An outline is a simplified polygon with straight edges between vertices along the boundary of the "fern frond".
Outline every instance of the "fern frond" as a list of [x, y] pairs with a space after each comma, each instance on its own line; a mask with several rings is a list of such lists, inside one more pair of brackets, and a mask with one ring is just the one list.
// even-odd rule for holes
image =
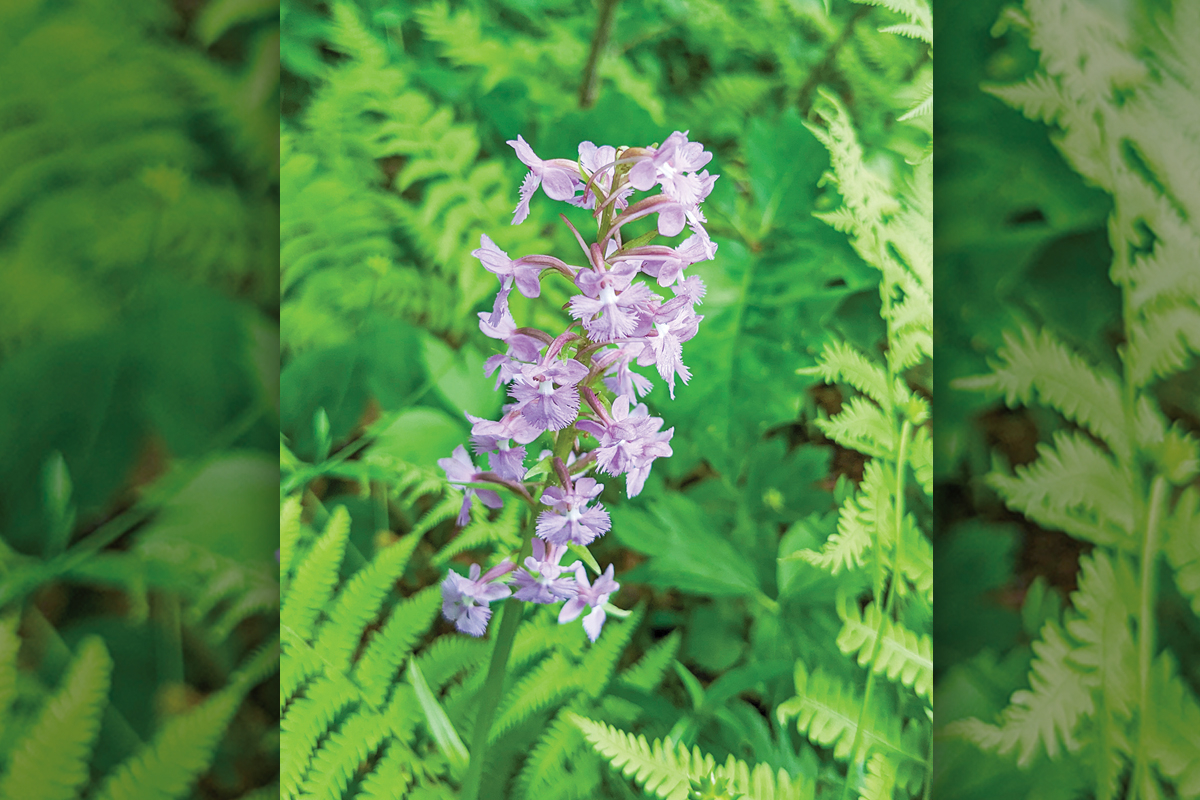
[[816, 800], [815, 786], [802, 778], [793, 778], [784, 770], [773, 771], [767, 764], [757, 764], [752, 769], [744, 762], [736, 759], [730, 754], [725, 762], [712, 773], [713, 779], [726, 781], [732, 797], [744, 797], [748, 800]]
[[438, 638], [419, 655], [416, 660], [431, 689], [436, 693], [462, 672], [477, 667], [488, 657], [489, 643], [484, 640], [471, 637], [451, 636], [444, 636]]
[[[821, 746], [833, 748], [835, 758], [844, 761], [850, 758], [864, 700], [856, 691], [837, 679], [819, 670], [809, 675], [803, 663], [798, 661], [795, 674], [796, 696], [780, 705], [775, 713], [782, 724], [794, 717], [799, 731]], [[925, 763], [924, 755], [903, 735], [899, 718], [874, 704], [861, 715], [863, 725], [861, 733], [864, 753], [881, 753], [890, 758]]]
[[[443, 567], [455, 556], [465, 551], [495, 544], [501, 544], [496, 550], [519, 549], [520, 541], [520, 522], [521, 508], [515, 504], [511, 503], [505, 505], [494, 522], [483, 515], [473, 515], [472, 521], [456, 536], [440, 549], [433, 558], [432, 563], [436, 566]], [[444, 518], [450, 518], [457, 515], [461, 506], [461, 495], [455, 493], [438, 505], [452, 505], [452, 512]], [[418, 527], [425, 526], [424, 517]], [[426, 515], [432, 514], [436, 508]]]
[[489, 743], [495, 743], [506, 733], [538, 712], [547, 708], [587, 686], [587, 676], [580, 671], [561, 653], [554, 653], [517, 682], [507, 694], [509, 702], [497, 715], [489, 733]]
[[300, 637], [286, 628], [281, 628], [281, 635], [280, 706], [281, 711], [293, 700], [299, 690], [312, 678], [320, 674], [325, 668], [324, 662], [316, 651], [306, 645]]
[[864, 562], [864, 554], [872, 545], [873, 540], [871, 531], [877, 518], [874, 513], [877, 503], [884, 502], [887, 494], [879, 461], [873, 460], [866, 464], [858, 495], [848, 500], [839, 510], [837, 531], [829, 537], [820, 551], [805, 550], [799, 555], [806, 561], [829, 571], [835, 576], [848, 569], [861, 568]]
[[582, 711], [582, 703], [571, 703], [558, 713], [534, 746], [518, 777], [518, 796], [531, 800], [544, 797], [548, 789], [569, 784], [573, 778], [567, 771], [568, 763], [576, 761], [587, 744], [580, 728], [568, 719], [568, 715]]
[[396, 606], [382, 629], [369, 638], [364, 653], [355, 666], [353, 674], [355, 680], [376, 705], [383, 705], [390, 687], [394, 682], [401, 666], [412, 651], [420, 636], [429, 628], [441, 606], [441, 593], [438, 584], [424, 589]]
[[896, 434], [895, 427], [879, 407], [862, 397], [852, 397], [842, 408], [838, 414], [828, 419], [819, 420], [815, 423], [825, 435], [839, 445], [873, 457], [895, 458]]
[[363, 780], [358, 795], [363, 800], [392, 800], [397, 797], [405, 797], [413, 782], [414, 777], [413, 770], [417, 757], [406, 744], [392, 740], [387, 746], [386, 751]]
[[1182, 494], [1165, 526], [1166, 534], [1164, 549], [1173, 571], [1176, 585], [1183, 596], [1189, 600], [1193, 612], [1200, 617], [1200, 538], [1196, 533], [1200, 528], [1200, 495], [1194, 487], [1188, 487]]
[[1138, 386], [1146, 385], [1155, 378], [1161, 378], [1185, 370], [1200, 353], [1200, 308], [1196, 307], [1194, 297], [1191, 303], [1185, 303], [1162, 310], [1156, 310], [1130, 326], [1130, 337], [1126, 358], [1130, 371], [1130, 378]]
[[1068, 107], [1068, 103], [1057, 81], [1044, 73], [1038, 73], [1022, 82], [1008, 85], [983, 85], [983, 90], [997, 97], [1009, 105], [1019, 110], [1029, 119], [1051, 125], [1057, 124]]
[[389, 724], [381, 717], [374, 714], [359, 714], [349, 718], [339, 729], [331, 732], [313, 758], [312, 767], [303, 789], [305, 798], [317, 800], [340, 800], [360, 767], [382, 744], [389, 731]]
[[897, 773], [895, 764], [881, 754], [877, 753], [870, 758], [867, 767], [867, 774], [865, 778], [859, 795], [861, 800], [892, 800], [896, 784]]
[[[934, 556], [930, 540], [915, 523], [912, 517], [907, 516], [903, 530], [904, 544], [899, 557], [898, 571], [914, 585], [926, 601], [932, 607], [934, 578]], [[901, 582], [898, 586], [903, 596], [905, 588]]]
[[281, 505], [280, 514], [280, 574], [282, 582], [292, 573], [297, 546], [300, 538], [300, 521], [302, 510], [300, 495], [288, 496]]
[[203, 770], [207, 768], [224, 731], [241, 701], [241, 693], [225, 690], [209, 697], [203, 704], [167, 722], [151, 742], [119, 766], [104, 782], [95, 796], [95, 800], [173, 800], [185, 794]]
[[1148, 747], [1150, 758], [1161, 772], [1173, 782], [1180, 798], [1200, 798], [1200, 702], [1180, 677], [1176, 666], [1169, 654], [1163, 653], [1156, 661], [1152, 669], [1151, 678], [1153, 724], [1148, 727]]
[[323, 677], [314, 681], [306, 690], [304, 696], [293, 701], [282, 718], [280, 724], [280, 751], [281, 797], [297, 797], [310, 767], [318, 742], [337, 718], [360, 699], [356, 690], [346, 682]]
[[333, 510], [324, 532], [298, 566], [296, 576], [283, 603], [281, 611], [281, 624], [292, 630], [299, 636], [306, 639], [311, 637], [318, 617], [331, 598], [350, 532], [350, 516], [342, 505]]
[[1137, 692], [1136, 651], [1129, 623], [1136, 613], [1136, 609], [1129, 599], [1138, 597], [1138, 582], [1132, 565], [1127, 558], [1097, 550], [1080, 558], [1079, 589], [1070, 596], [1073, 609], [1065, 624], [1066, 630], [1079, 645], [1071, 651], [1071, 662], [1094, 673], [1103, 684], [1105, 701], [1115, 712], [1128, 716], [1136, 702]]
[[1028, 465], [1017, 467], [1014, 477], [995, 472], [988, 476], [988, 484], [998, 492], [1008, 506], [1049, 528], [1058, 528], [1071, 535], [1101, 545], [1125, 548], [1134, 548], [1133, 490], [1111, 459], [1088, 438], [1080, 433], [1058, 431], [1054, 436], [1052, 445], [1038, 443], [1038, 460]]
[[[96, 637], [83, 641], [64, 678], [62, 686], [43, 708], [31, 730], [20, 740], [11, 754], [7, 770], [0, 779], [0, 797], [36, 800], [71, 800], [89, 777], [88, 761], [100, 727], [102, 710], [106, 704], [112, 668], [112, 662], [101, 640]], [[16, 648], [12, 651], [14, 667]]]
[[677, 629], [665, 638], [657, 642], [646, 651], [638, 661], [621, 672], [618, 676], [618, 680], [621, 685], [646, 691], [650, 691], [660, 683], [667, 669], [677, 656], [681, 642], [681, 637]]
[[882, 368], [869, 360], [849, 344], [841, 341], [826, 342], [814, 371], [822, 377], [826, 383], [832, 384], [842, 381], [848, 383], [883, 407], [891, 407], [892, 396], [887, 383], [887, 378]]
[[1045, 330], [1036, 332], [1024, 327], [1019, 334], [1005, 333], [1003, 345], [989, 375], [955, 380], [952, 384], [957, 388], [1002, 394], [1008, 407], [1039, 402], [1061, 413], [1066, 419], [1083, 427], [1107, 444], [1122, 463], [1130, 457], [1131, 446], [1127, 438], [1119, 388], [1115, 376], [1089, 364]]
[[328, 617], [321, 625], [315, 638], [315, 648], [324, 656], [330, 668], [342, 672], [346, 671], [369, 623], [374, 620], [385, 597], [403, 573], [415, 548], [420, 541], [420, 536], [410, 534], [384, 548], [364, 567], [357, 572], [337, 595], [328, 611]]
[[913, 470], [918, 484], [927, 498], [933, 495], [933, 439], [928, 427], [924, 426], [917, 429], [913, 435], [909, 450], [909, 462]]
[[690, 790], [690, 781], [711, 774], [717, 765], [711, 756], [701, 753], [698, 748], [691, 750], [670, 740], [655, 740], [652, 745], [642, 736], [635, 736], [600, 722], [596, 722], [571, 713], [567, 718], [581, 730], [593, 747], [614, 767], [642, 787], [646, 793], [667, 800], [685, 800]]
[[837, 639], [837, 645], [843, 654], [855, 656], [860, 666], [867, 667], [879, 674], [885, 674], [889, 680], [903, 684], [927, 700], [931, 699], [933, 672], [931, 638], [926, 635], [918, 636], [892, 619], [887, 619], [883, 626], [883, 640], [878, 657], [872, 660], [882, 615], [876, 603], [870, 603], [860, 615], [857, 603], [853, 598], [843, 597], [838, 605], [838, 613], [844, 625]]
[[1071, 668], [1069, 659], [1072, 648], [1063, 633], [1054, 622], [1048, 622], [1043, 629], [1041, 639], [1032, 645], [1035, 655], [1030, 676], [1031, 689], [1014, 692], [1009, 707], [1004, 710], [997, 726], [975, 719], [965, 720], [947, 725], [946, 732], [961, 735], [985, 749], [1005, 756], [1017, 750], [1017, 764], [1027, 768], [1041, 752], [1051, 759], [1058, 757], [1062, 747], [1074, 753], [1081, 746], [1074, 733], [1080, 719], [1094, 712], [1094, 704], [1091, 692], [1096, 679]]

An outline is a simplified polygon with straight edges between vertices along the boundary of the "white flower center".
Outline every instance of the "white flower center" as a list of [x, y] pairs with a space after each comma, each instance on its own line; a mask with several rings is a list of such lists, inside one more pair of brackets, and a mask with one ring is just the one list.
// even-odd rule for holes
[[600, 302], [606, 305], [615, 305], [617, 296], [615, 290], [610, 286], [605, 283], [600, 290]]
[[541, 382], [538, 388], [539, 394], [545, 397], [552, 395], [554, 391], [553, 382], [547, 378]]
[[567, 511], [566, 517], [569, 522], [577, 522], [583, 515], [581, 511], [572, 506]]

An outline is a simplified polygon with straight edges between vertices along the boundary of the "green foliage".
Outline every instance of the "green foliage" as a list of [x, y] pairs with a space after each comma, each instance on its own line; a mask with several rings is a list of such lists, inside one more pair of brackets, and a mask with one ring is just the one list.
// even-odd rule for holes
[[1200, 290], [1194, 278], [1194, 187], [1178, 185], [1175, 159], [1186, 172], [1195, 156], [1195, 119], [1182, 128], [1194, 139], [1190, 148], [1178, 141], [1177, 99], [1194, 89], [1195, 48], [1181, 46], [1200, 31], [1200, 17], [1186, 4], [1142, 29], [1086, 3], [1032, 1], [1004, 18], [1027, 35], [1039, 58], [1039, 70], [1023, 83], [995, 88], [992, 92], [1030, 117], [1055, 127], [1055, 143], [1075, 171], [1113, 196], [1108, 229], [1113, 254], [1109, 275], [1121, 298], [1122, 345], [1099, 364], [1052, 332], [1023, 329], [1007, 338], [988, 374], [959, 381], [958, 386], [1002, 396], [1008, 406], [1041, 405], [1076, 427], [1055, 431], [1050, 442], [1038, 444], [1037, 459], [1010, 472], [997, 465], [987, 482], [1006, 505], [1044, 528], [1061, 531], [1093, 546], [1080, 560], [1076, 588], [1065, 613], [1052, 612], [1035, 636], [1026, 689], [1017, 690], [999, 714], [958, 720], [944, 729], [986, 751], [1039, 771], [1040, 779], [1087, 785], [1097, 798], [1132, 797], [1195, 797], [1200, 790], [1200, 764], [1192, 732], [1188, 755], [1162, 732], [1184, 730], [1200, 712], [1195, 675], [1178, 671], [1181, 655], [1195, 650], [1195, 631], [1166, 624], [1168, 618], [1195, 615], [1194, 546], [1197, 518], [1197, 440], [1159, 398], [1171, 385], [1186, 384], [1200, 348]]
[[17, 704], [16, 667], [20, 641], [16, 635], [17, 616], [9, 616], [0, 622], [0, 657], [4, 684], [0, 696], [0, 723], [17, 734], [1, 760], [7, 765], [0, 775], [1, 796], [34, 800], [67, 800], [94, 786], [86, 796], [101, 800], [168, 799], [189, 796], [191, 787], [212, 762], [220, 739], [246, 693], [272, 669], [276, 654], [268, 649], [252, 655], [232, 678], [229, 686], [166, 722], [155, 737], [96, 782], [89, 768], [107, 704], [113, 663], [101, 638], [84, 638], [68, 667], [58, 690], [48, 697], [39, 712]]
[[722, 797], [755, 800], [797, 800], [804, 797], [813, 797], [812, 787], [795, 781], [782, 770], [776, 774], [762, 764], [752, 768], [731, 756], [719, 767], [712, 756], [669, 740], [649, 743], [644, 736], [637, 737], [595, 721], [572, 714], [571, 721], [583, 731], [588, 740], [611, 764], [644, 788], [647, 793], [666, 800], [685, 800], [692, 797], [693, 786], [710, 777], [728, 787]]
[[0, 648], [6, 689], [0, 691], [0, 795], [7, 797], [197, 797], [225, 800], [272, 784], [274, 711], [258, 689], [274, 670], [278, 587], [273, 564], [277, 428], [278, 78], [276, 4], [230, 0], [193, 3], [24, 0], [0, 6], [0, 162], [0, 496], [0, 607], [8, 635]]
[[[352, 495], [328, 512], [313, 498], [304, 504], [295, 492], [281, 502], [281, 574], [285, 577], [281, 626], [284, 650], [281, 696], [282, 796], [371, 797], [382, 791], [445, 791], [462, 780], [468, 737], [487, 670], [487, 644], [458, 635], [439, 619], [442, 598], [437, 584], [409, 591], [415, 577], [444, 569], [461, 550], [485, 548], [504, 553], [518, 546], [519, 516], [506, 510], [494, 520], [480, 519], [448, 538], [462, 495], [428, 471], [394, 460], [372, 435], [360, 458], [304, 466], [284, 479], [287, 484], [339, 476], [379, 487], [407, 520], [407, 532], [398, 538], [386, 530], [365, 540], [355, 530]], [[678, 637], [671, 637], [622, 670], [617, 663], [642, 617], [641, 610], [625, 621], [609, 621], [605, 636], [589, 648], [579, 626], [559, 626], [551, 609], [533, 614], [518, 634], [499, 708], [490, 731], [489, 781], [484, 796], [588, 796], [600, 780], [599, 759], [564, 719], [569, 710], [627, 723], [642, 714], [636, 705], [608, 696], [609, 691], [650, 692], [659, 684], [678, 648]], [[322, 522], [320, 530], [305, 522], [307, 505]]]
[[[645, 402], [674, 429], [673, 458], [658, 461], [641, 496], [627, 502], [612, 485], [602, 498], [614, 521], [596, 556], [617, 565], [621, 607], [644, 603], [624, 622], [610, 617], [595, 646], [543, 609], [521, 621], [491, 729], [480, 797], [624, 798], [636, 791], [574, 723], [575, 717], [710, 757], [722, 769], [695, 775], [697, 797], [813, 797], [861, 772], [861, 793], [917, 792], [925, 760], [932, 554], [923, 531], [932, 476], [931, 441], [924, 423], [912, 428], [904, 446], [909, 503], [900, 540], [861, 548], [862, 562], [835, 575], [805, 560], [839, 531], [838, 504], [891, 503], [901, 440], [898, 415], [928, 413], [929, 169], [910, 167], [929, 152], [931, 73], [927, 6], [873, 8], [848, 4], [631, 0], [616, 5], [611, 30], [598, 32], [597, 6], [577, 0], [320, 4], [289, 0], [282, 7], [284, 87], [283, 328], [282, 565], [296, 575], [344, 508], [348, 526], [320, 557], [323, 576], [294, 610], [313, 629], [285, 658], [286, 718], [325, 703], [337, 710], [292, 723], [310, 754], [366, 713], [364, 699], [331, 688], [310, 704], [307, 689], [330, 678], [317, 637], [358, 575], [413, 536], [412, 556], [383, 596], [363, 589], [338, 619], [366, 640], [350, 655], [349, 674], [404, 598], [418, 597], [463, 562], [493, 563], [519, 549], [520, 512], [508, 509], [454, 529], [461, 496], [426, 471], [468, 437], [462, 413], [495, 414], [501, 402], [481, 364], [497, 347], [475, 331], [496, 283], [469, 254], [483, 232], [512, 254], [572, 252], [575, 243], [538, 198], [523, 226], [508, 226], [524, 171], [505, 142], [521, 133], [542, 158], [573, 157], [580, 141], [617, 145], [659, 142], [677, 128], [709, 146], [720, 179], [705, 207], [718, 258], [692, 268], [707, 284], [701, 329], [682, 354], [694, 378], [669, 403], [655, 391]], [[475, 726], [491, 645], [452, 634], [444, 621], [413, 622], [417, 634], [371, 688], [402, 704], [406, 727], [375, 729], [351, 777], [331, 760], [285, 766], [285, 792], [303, 793], [310, 778], [337, 796], [433, 796], [451, 794], [462, 779], [454, 765]], [[852, 687], [877, 674], [889, 723], [907, 719], [917, 761], [906, 766], [860, 754], [854, 770], [774, 713], [790, 697], [798, 658]], [[843, 596], [868, 599], [877, 552], [904, 585], [883, 658], [858, 666], [865, 640], [839, 647]], [[895, 389], [884, 374], [882, 400], [851, 396], [853, 380], [816, 372], [828, 343], [879, 369], [881, 341], [905, 350]], [[822, 140], [836, 123], [835, 170], [877, 183], [855, 235], [818, 217], [841, 205]], [[519, 324], [562, 327], [571, 287], [547, 278], [539, 301], [510, 297]], [[902, 277], [892, 317], [881, 315], [880, 272], [872, 242], [883, 245]], [[858, 152], [844, 150], [852, 116]], [[863, 456], [870, 457], [863, 485], [855, 488]]]
[[[796, 662], [795, 697], [778, 707], [780, 721], [795, 718], [798, 730], [850, 765], [843, 792], [853, 787], [864, 796], [916, 796], [926, 782], [932, 711], [932, 548], [920, 521], [932, 503], [932, 453], [925, 369], [917, 370], [932, 358], [932, 316], [931, 161], [918, 162], [899, 193], [868, 166], [846, 110], [834, 96], [825, 93], [818, 108], [826, 126], [811, 128], [831, 152], [833, 172], [826, 177], [842, 193], [843, 205], [820, 216], [848, 235], [861, 258], [880, 272], [881, 315], [886, 325], [884, 356], [878, 360], [853, 344], [837, 341], [826, 344], [816, 366], [807, 370], [830, 383], [843, 382], [861, 393], [845, 402], [839, 414], [816, 423], [831, 441], [869, 456], [858, 491], [847, 496], [838, 513], [837, 530], [820, 549], [806, 549], [795, 555], [838, 579], [840, 585], [838, 649], [868, 671], [861, 694], [850, 679]], [[922, 10], [906, 8], [912, 21], [928, 20], [928, 7]], [[858, 597], [864, 587], [870, 587], [864, 606]], [[910, 469], [918, 491], [909, 491]], [[877, 676], [888, 682], [877, 687]]]

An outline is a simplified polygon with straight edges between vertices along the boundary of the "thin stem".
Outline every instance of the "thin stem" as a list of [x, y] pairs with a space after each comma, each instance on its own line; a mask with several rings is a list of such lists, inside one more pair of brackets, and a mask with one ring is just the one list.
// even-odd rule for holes
[[807, 114], [810, 104], [811, 95], [821, 83], [825, 82], [834, 68], [839, 51], [851, 37], [856, 23], [870, 11], [870, 6], [859, 6], [855, 10], [836, 40], [831, 43], [822, 62], [811, 71], [805, 83], [798, 94], [798, 106], [803, 113]]
[[618, 0], [601, 0], [600, 17], [593, 39], [580, 88], [580, 107], [585, 109], [591, 107], [596, 97], [597, 72], [598, 62], [603, 51], [607, 46], [611, 35], [615, 10]]
[[1133, 787], [1136, 795], [1149, 799], [1143, 789], [1145, 781], [1149, 780], [1147, 751], [1148, 747], [1148, 731], [1153, 728], [1152, 721], [1153, 708], [1150, 699], [1151, 670], [1155, 644], [1155, 611], [1156, 585], [1155, 574], [1159, 544], [1159, 530], [1166, 500], [1167, 482], [1165, 476], [1159, 475], [1154, 478], [1146, 521], [1146, 531], [1141, 558], [1141, 590], [1138, 629], [1139, 673], [1139, 711], [1138, 740], [1135, 759]]
[[[524, 602], [510, 597], [501, 608], [499, 626], [479, 704], [469, 752], [468, 768], [459, 797], [463, 800], [477, 800], [482, 778], [482, 772], [486, 758], [490, 728], [501, 697], [507, 664], [524, 610]], [[532, 551], [532, 539], [536, 516], [535, 511], [531, 509], [524, 525], [523, 546], [516, 560], [517, 565], [523, 564]], [[553, 451], [564, 460], [577, 435], [573, 424], [557, 434]], [[553, 472], [542, 485], [543, 490], [557, 479]]]
[[[490, 728], [502, 694], [507, 662], [512, 650], [524, 609], [523, 601], [508, 598], [502, 606], [500, 623], [492, 653], [487, 675], [479, 700], [479, 708], [472, 734], [468, 766], [461, 793], [461, 800], [477, 800], [482, 778]], [[525, 527], [527, 535], [533, 525], [534, 515], [531, 510]], [[517, 563], [523, 563], [526, 550], [532, 550], [527, 542]]]
[[[868, 669], [867, 682], [863, 702], [860, 708], [850, 755], [847, 777], [842, 789], [841, 798], [845, 800], [859, 759], [859, 752], [862, 741], [862, 731], [866, 709], [870, 707], [876, 676], [875, 665], [881, 651], [886, 623], [891, 616], [897, 593], [897, 582], [902, 579], [901, 569], [907, 448], [912, 426], [910, 420], [905, 420], [902, 425], [897, 455], [896, 478], [895, 522], [894, 534], [895, 554], [892, 576], [884, 606], [880, 613]], [[882, 560], [882, 549], [876, 541], [877, 562]]]

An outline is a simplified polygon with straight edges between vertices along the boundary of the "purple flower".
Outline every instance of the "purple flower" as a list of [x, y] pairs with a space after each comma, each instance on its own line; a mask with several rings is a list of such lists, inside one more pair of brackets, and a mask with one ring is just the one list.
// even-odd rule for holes
[[[509, 308], [509, 298], [514, 281], [510, 278], [501, 278], [501, 287], [494, 301], [492, 313], [486, 316], [486, 323], [493, 328], [504, 323], [506, 317], [511, 318], [511, 312]], [[480, 316], [481, 321], [485, 321], [485, 316], [481, 311]]]
[[581, 562], [576, 561], [566, 566], [560, 566], [560, 561], [567, 551], [566, 545], [548, 545], [543, 540], [535, 538], [532, 543], [534, 555], [525, 559], [525, 568], [518, 568], [514, 574], [514, 583], [518, 588], [513, 596], [519, 600], [544, 604], [549, 604], [574, 597], [576, 590], [576, 584], [572, 577], [560, 577], [565, 573], [572, 574]]
[[502, 340], [507, 346], [507, 353], [490, 356], [485, 362], [485, 375], [489, 376], [499, 368], [495, 388], [510, 383], [521, 368], [522, 364], [535, 362], [540, 359], [542, 343], [532, 336], [516, 333], [517, 327], [505, 303], [500, 319], [496, 323], [484, 312], [479, 312], [480, 329], [487, 337]]
[[[481, 247], [472, 251], [472, 255], [478, 259], [488, 271], [500, 277], [504, 292], [505, 279], [514, 280], [518, 289], [527, 298], [537, 298], [540, 294], [540, 283], [539, 278], [541, 266], [525, 263], [521, 259], [513, 260], [485, 234], [481, 234]], [[503, 293], [507, 299], [507, 292]]]
[[671, 289], [677, 297], [686, 297], [689, 303], [693, 305], [700, 304], [706, 292], [705, 285], [699, 276], [692, 275], [679, 282], [680, 283]]
[[560, 430], [575, 421], [579, 407], [579, 396], [576, 386], [588, 373], [588, 368], [573, 358], [523, 366], [510, 387], [510, 395], [518, 402], [521, 412], [532, 425], [541, 430]]
[[630, 364], [638, 355], [645, 345], [640, 340], [622, 344], [617, 350], [610, 351], [604, 358], [604, 367], [607, 371], [604, 380], [605, 386], [616, 395], [623, 395], [632, 400], [646, 395], [654, 387], [650, 380], [630, 368]]
[[[579, 144], [579, 163], [590, 176], [603, 167], [608, 167], [616, 160], [616, 150], [611, 146], [602, 146], [598, 147], [588, 140]], [[592, 189], [588, 188], [584, 195], [567, 200], [573, 205], [587, 209], [595, 209], [596, 197]], [[597, 186], [606, 195], [610, 192], [612, 181], [611, 167], [595, 179], [592, 185]], [[619, 211], [627, 207], [627, 198], [635, 189], [627, 184], [619, 190], [618, 198], [613, 202]]]
[[643, 283], [631, 284], [631, 280], [638, 268], [637, 263], [625, 261], [613, 269], [602, 272], [582, 269], [576, 279], [577, 284], [586, 294], [573, 296], [569, 305], [569, 313], [573, 318], [582, 320], [585, 329], [595, 342], [609, 342], [634, 335], [638, 332], [641, 317], [649, 312], [654, 295]]
[[542, 160], [533, 151], [527, 142], [519, 135], [516, 140], [510, 140], [506, 143], [513, 147], [519, 159], [531, 169], [524, 181], [520, 190], [520, 201], [514, 212], [513, 224], [519, 224], [525, 220], [529, 213], [529, 201], [540, 184], [549, 198], [554, 200], [565, 201], [571, 199], [582, 184], [575, 162], [565, 159]]
[[704, 150], [701, 144], [688, 141], [687, 134], [676, 131], [671, 134], [651, 156], [638, 162], [629, 172], [629, 183], [640, 191], [649, 190], [656, 183], [662, 185], [665, 194], [686, 206], [696, 205], [703, 197], [704, 177], [685, 173], [694, 173], [710, 161], [712, 156]]
[[[518, 482], [525, 476], [524, 464], [526, 453], [525, 445], [537, 438], [541, 431], [533, 427], [518, 411], [506, 414], [500, 421], [493, 421], [466, 413], [468, 419], [472, 424], [472, 446], [477, 455], [489, 454], [491, 470], [503, 479]], [[512, 446], [513, 438], [518, 442], [518, 446]]]
[[[453, 452], [452, 457], [439, 459], [437, 463], [445, 471], [447, 479], [452, 483], [474, 483], [480, 474], [463, 446], [459, 445]], [[476, 496], [487, 508], [501, 508], [503, 503], [499, 495], [494, 491], [465, 487], [463, 503], [456, 524], [461, 527], [466, 525], [470, 519], [470, 510]]]
[[[694, 313], [688, 297], [681, 295], [663, 305], [655, 316], [655, 327], [657, 335], [646, 338], [660, 375], [668, 384], [670, 395], [674, 400], [675, 375], [679, 376], [685, 384], [690, 380], [690, 372], [682, 360], [682, 343], [691, 339], [697, 334], [699, 322], [704, 318]], [[648, 354], [645, 348], [642, 352], [643, 358]]]
[[577, 567], [575, 573], [577, 588], [575, 596], [565, 603], [559, 615], [559, 623], [563, 624], [574, 620], [587, 608], [593, 609], [583, 620], [583, 626], [590, 640], [594, 643], [598, 637], [606, 618], [604, 607], [612, 593], [621, 587], [613, 578], [614, 568], [610, 563], [605, 572], [597, 578], [594, 586], [588, 583], [586, 572], [582, 565]]
[[685, 227], [688, 217], [689, 208], [683, 204], [678, 202], [664, 204], [658, 207], [658, 214], [657, 229], [662, 236], [674, 236], [680, 233]]
[[673, 428], [663, 432], [658, 432], [664, 420], [649, 416], [645, 405], [639, 405], [630, 411], [628, 396], [621, 395], [613, 401], [611, 417], [603, 423], [583, 419], [577, 423], [578, 429], [596, 437], [600, 445], [595, 450], [597, 467], [602, 471], [614, 476], [628, 473], [626, 484], [628, 497], [636, 496], [642, 489], [651, 464], [655, 458], [671, 456], [672, 452], [669, 442], [673, 435]]
[[600, 494], [604, 487], [591, 478], [579, 478], [571, 490], [566, 491], [556, 486], [546, 487], [540, 502], [552, 506], [553, 511], [544, 511], [539, 515], [536, 528], [537, 535], [553, 545], [564, 545], [569, 541], [585, 547], [612, 527], [609, 516], [600, 503], [593, 508], [588, 508], [588, 503]]
[[443, 600], [442, 608], [444, 617], [455, 624], [457, 629], [472, 636], [483, 636], [492, 612], [489, 603], [507, 597], [512, 593], [510, 587], [493, 581], [513, 570], [515, 565], [506, 559], [481, 577], [481, 567], [477, 564], [471, 564], [468, 579], [451, 570], [441, 585]]

